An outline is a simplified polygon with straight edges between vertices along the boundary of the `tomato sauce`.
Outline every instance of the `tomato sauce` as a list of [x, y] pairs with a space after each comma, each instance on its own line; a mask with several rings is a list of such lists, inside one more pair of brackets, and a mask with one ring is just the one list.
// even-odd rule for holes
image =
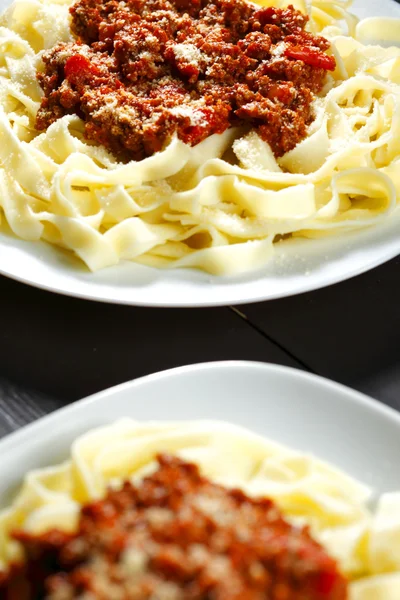
[[43, 54], [43, 69], [37, 74], [44, 93], [36, 121], [37, 130], [43, 130], [64, 114], [77, 114], [84, 120], [87, 139], [107, 147], [120, 161], [139, 160], [161, 150], [174, 134], [187, 144], [195, 145], [214, 133], [223, 133], [230, 125], [255, 129], [278, 157], [293, 149], [306, 135], [308, 126], [314, 118], [312, 104], [314, 97], [323, 87], [327, 72], [335, 70], [335, 60], [329, 53], [329, 41], [306, 31], [307, 17], [293, 8], [261, 8], [241, 0], [78, 0], [71, 8], [71, 29], [77, 41], [59, 44]]
[[119, 490], [110, 491], [105, 498], [82, 508], [78, 532], [74, 535], [53, 531], [37, 536], [17, 531], [13, 537], [22, 543], [26, 554], [26, 564], [12, 567], [0, 583], [0, 600], [152, 600], [316, 600], [347, 600], [347, 584], [335, 562], [311, 536], [307, 528], [294, 526], [288, 523], [270, 499], [252, 499], [240, 490], [229, 490], [212, 483], [200, 475], [197, 466], [167, 455], [158, 456], [158, 469], [136, 486], [126, 482]]

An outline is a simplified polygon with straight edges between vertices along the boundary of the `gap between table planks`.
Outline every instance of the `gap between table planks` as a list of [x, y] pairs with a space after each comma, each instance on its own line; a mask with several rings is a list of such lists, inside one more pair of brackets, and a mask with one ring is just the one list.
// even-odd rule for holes
[[238, 314], [269, 339], [298, 360], [309, 370], [364, 392], [399, 410], [400, 406], [400, 256], [374, 270], [344, 282], [317, 291], [266, 303], [241, 306], [236, 309]]

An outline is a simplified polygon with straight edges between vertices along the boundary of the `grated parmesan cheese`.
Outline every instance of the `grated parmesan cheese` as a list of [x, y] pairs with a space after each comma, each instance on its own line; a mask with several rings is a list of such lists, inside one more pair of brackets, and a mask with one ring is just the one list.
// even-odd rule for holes
[[202, 114], [197, 110], [188, 105], [184, 105], [180, 106], [177, 106], [171, 109], [171, 114], [177, 116], [188, 117], [190, 120], [192, 125], [200, 125], [204, 122], [204, 118]]
[[176, 59], [185, 61], [198, 67], [200, 61], [202, 58], [202, 54], [200, 50], [193, 44], [189, 43], [181, 43], [173, 45], [174, 56], [175, 54]]
[[282, 57], [284, 54], [287, 47], [286, 43], [284, 42], [279, 42], [279, 43], [275, 45], [275, 46], [271, 51], [271, 55], [275, 57]]

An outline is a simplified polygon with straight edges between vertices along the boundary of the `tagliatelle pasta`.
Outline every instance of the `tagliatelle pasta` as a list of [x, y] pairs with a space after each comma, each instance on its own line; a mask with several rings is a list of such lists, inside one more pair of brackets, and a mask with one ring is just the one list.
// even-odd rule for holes
[[3, 567], [20, 557], [19, 545], [10, 538], [10, 531], [18, 527], [36, 535], [55, 527], [64, 531], [75, 531], [80, 505], [103, 497], [108, 486], [118, 487], [123, 480], [138, 481], [156, 468], [155, 456], [161, 452], [173, 454], [198, 465], [206, 477], [229, 488], [238, 487], [253, 497], [269, 497], [276, 501], [286, 517], [298, 524], [309, 524], [313, 534], [339, 562], [340, 567], [350, 579], [350, 600], [393, 600], [399, 596], [400, 584], [400, 493], [385, 494], [380, 498], [375, 514], [367, 506], [373, 492], [369, 488], [315, 457], [285, 447], [239, 427], [220, 422], [157, 422], [141, 423], [126, 419], [92, 431], [77, 439], [72, 446], [70, 459], [62, 464], [28, 473], [21, 489], [11, 506], [0, 513], [0, 559]]
[[43, 51], [60, 41], [70, 41], [69, 14], [70, 0], [16, 0], [0, 20], [0, 207], [12, 232], [25, 240], [44, 240], [73, 251], [92, 271], [116, 264], [123, 258], [158, 267], [196, 267], [217, 275], [229, 275], [261, 267], [272, 257], [275, 240], [287, 234], [310, 238], [375, 225], [395, 212], [400, 194], [400, 47], [365, 46], [362, 42], [400, 42], [400, 22], [370, 19], [360, 23], [349, 13], [350, 0], [259, 1], [262, 6], [284, 6], [291, 4], [309, 15], [309, 31], [325, 36], [331, 43], [337, 66], [315, 104], [316, 117], [305, 139], [292, 150], [276, 160], [268, 144], [253, 131], [246, 134], [235, 128], [211, 136], [192, 148], [176, 138], [163, 150], [141, 161], [121, 164], [103, 148], [86, 142], [83, 136], [83, 123], [77, 116], [65, 115], [40, 134], [33, 128], [42, 93], [35, 76]]

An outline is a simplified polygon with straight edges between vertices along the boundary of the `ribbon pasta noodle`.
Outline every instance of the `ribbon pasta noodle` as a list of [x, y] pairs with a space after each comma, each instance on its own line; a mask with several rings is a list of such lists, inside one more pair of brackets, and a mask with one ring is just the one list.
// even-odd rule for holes
[[[174, 138], [165, 149], [139, 162], [119, 163], [103, 148], [88, 144], [83, 137], [83, 123], [77, 116], [65, 115], [40, 134], [33, 128], [42, 93], [35, 77], [42, 51], [61, 41], [71, 40], [68, 11], [71, 0], [16, 0], [0, 19], [0, 213], [14, 234], [26, 240], [43, 240], [72, 251], [93, 271], [118, 263], [123, 258], [158, 267], [196, 267], [216, 275], [232, 275], [261, 267], [272, 257], [275, 239], [288, 235], [311, 238], [375, 225], [395, 212], [400, 194], [400, 47], [400, 22], [371, 19], [359, 23], [349, 12], [350, 0], [259, 0], [262, 5], [284, 6], [290, 4], [310, 15], [309, 29], [330, 39], [338, 67], [329, 77], [322, 95], [315, 100], [315, 118], [304, 140], [277, 161], [268, 145], [254, 132], [244, 135], [232, 128], [220, 135], [214, 134], [193, 148]], [[363, 45], [364, 40], [390, 42], [392, 46]]]
[[155, 455], [161, 452], [172, 453], [185, 460], [196, 463], [207, 478], [228, 487], [239, 487], [251, 496], [271, 497], [293, 523], [310, 524], [313, 534], [339, 562], [340, 567], [350, 580], [350, 600], [397, 600], [400, 596], [400, 492], [384, 494], [379, 501], [374, 515], [367, 507], [373, 491], [364, 485], [315, 457], [290, 449], [236, 426], [220, 422], [155, 422], [141, 423], [125, 419], [84, 434], [73, 443], [70, 458], [62, 464], [30, 472], [25, 478], [22, 488], [11, 506], [0, 513], [0, 567], [20, 557], [19, 545], [10, 539], [9, 532], [16, 526], [36, 535], [55, 527], [67, 531], [75, 531], [80, 505], [103, 497], [108, 486], [117, 486], [123, 480], [138, 481], [155, 468]]

